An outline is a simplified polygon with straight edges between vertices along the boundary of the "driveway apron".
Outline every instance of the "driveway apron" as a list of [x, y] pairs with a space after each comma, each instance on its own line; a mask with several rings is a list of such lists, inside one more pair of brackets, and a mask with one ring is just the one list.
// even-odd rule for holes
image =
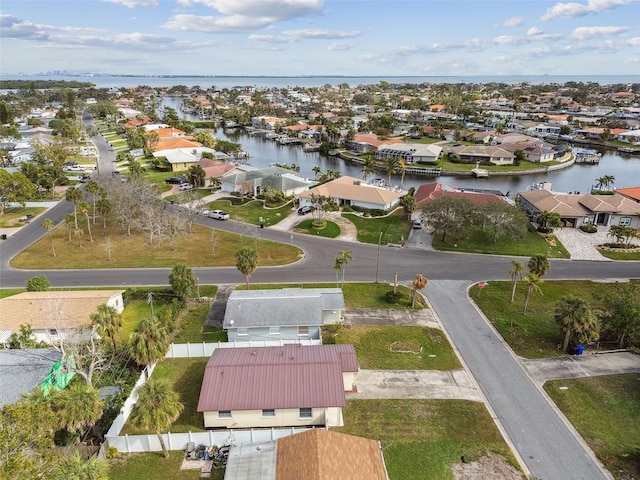
[[548, 480], [595, 480], [612, 478], [608, 472], [602, 467], [593, 453], [547, 397], [535, 384], [518, 362], [509, 348], [470, 301], [465, 299], [468, 282], [462, 281], [440, 280], [429, 282], [426, 293], [444, 328], [456, 346], [487, 400], [496, 417], [497, 421], [533, 477]]

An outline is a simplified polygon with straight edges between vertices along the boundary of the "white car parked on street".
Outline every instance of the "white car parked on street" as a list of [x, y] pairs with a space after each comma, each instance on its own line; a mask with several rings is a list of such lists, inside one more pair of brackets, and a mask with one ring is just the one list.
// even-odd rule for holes
[[230, 218], [228, 213], [225, 212], [221, 210], [212, 210], [209, 216], [214, 219], [221, 220], [227, 220]]

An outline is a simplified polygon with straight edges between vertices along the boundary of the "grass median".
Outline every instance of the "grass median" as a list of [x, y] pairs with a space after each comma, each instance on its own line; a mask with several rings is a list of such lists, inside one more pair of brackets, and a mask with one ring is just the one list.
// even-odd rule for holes
[[[105, 232], [101, 224], [91, 225], [94, 241], [90, 242], [86, 233], [81, 238], [73, 237], [70, 242], [67, 225], [60, 225], [51, 232], [57, 256], [52, 255], [51, 241], [46, 234], [36, 242], [11, 260], [11, 267], [22, 269], [85, 269], [108, 268], [169, 268], [176, 264], [185, 264], [191, 267], [205, 267], [236, 266], [235, 252], [242, 246], [248, 246], [258, 249], [258, 266], [286, 265], [295, 262], [303, 252], [294, 246], [221, 231], [193, 224], [193, 233], [181, 235], [177, 238], [174, 251], [167, 240], [148, 245], [148, 235], [137, 233], [127, 236], [117, 228], [109, 225]], [[86, 232], [86, 221], [79, 220], [79, 227]]]

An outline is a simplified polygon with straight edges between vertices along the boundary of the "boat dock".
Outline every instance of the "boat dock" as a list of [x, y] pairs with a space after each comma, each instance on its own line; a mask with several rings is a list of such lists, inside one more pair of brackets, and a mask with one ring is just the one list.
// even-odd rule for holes
[[599, 164], [600, 159], [602, 155], [594, 150], [586, 149], [575, 149], [574, 153], [575, 157], [575, 163], [582, 164], [589, 164], [594, 165]]

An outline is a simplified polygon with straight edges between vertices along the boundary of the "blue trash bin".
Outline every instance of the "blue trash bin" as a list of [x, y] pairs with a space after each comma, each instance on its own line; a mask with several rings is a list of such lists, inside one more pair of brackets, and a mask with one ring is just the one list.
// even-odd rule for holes
[[584, 345], [580, 344], [579, 343], [576, 347], [576, 355], [582, 355], [585, 349]]

